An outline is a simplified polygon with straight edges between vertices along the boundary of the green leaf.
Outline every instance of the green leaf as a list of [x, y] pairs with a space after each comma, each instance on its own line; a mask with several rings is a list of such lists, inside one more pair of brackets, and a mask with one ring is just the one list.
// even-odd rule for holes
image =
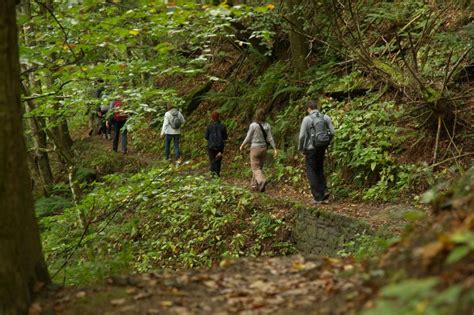
[[424, 296], [440, 282], [437, 278], [427, 278], [425, 279], [411, 279], [395, 284], [387, 286], [382, 289], [382, 295], [385, 297], [397, 297], [404, 301], [407, 301], [414, 297], [420, 297]]
[[447, 265], [448, 264], [451, 264], [455, 263], [459, 261], [466, 256], [471, 252], [471, 248], [470, 248], [467, 246], [462, 246], [454, 249], [449, 255], [446, 260]]

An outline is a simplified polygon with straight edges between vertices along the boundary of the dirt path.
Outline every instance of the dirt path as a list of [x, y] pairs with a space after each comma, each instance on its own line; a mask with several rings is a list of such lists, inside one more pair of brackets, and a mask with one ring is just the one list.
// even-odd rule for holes
[[[370, 224], [376, 230], [382, 230], [389, 233], [398, 234], [402, 231], [407, 222], [405, 218], [408, 212], [419, 211], [429, 214], [428, 209], [412, 206], [404, 201], [399, 203], [386, 203], [366, 202], [356, 201], [349, 199], [336, 200], [332, 197], [329, 204], [313, 205], [308, 185], [299, 191], [291, 186], [279, 183], [276, 185], [270, 183], [267, 187], [265, 194], [285, 205], [286, 208], [291, 207], [291, 203], [297, 203], [312, 207], [362, 220]], [[132, 146], [127, 157], [140, 161], [144, 165], [152, 165], [158, 161], [163, 160], [163, 157], [157, 154], [149, 153], [137, 153]], [[88, 142], [97, 149], [102, 150], [111, 151], [111, 140], [106, 140], [97, 136], [83, 140]], [[224, 172], [222, 179], [228, 184], [241, 187], [249, 188], [249, 181]], [[196, 169], [196, 173], [203, 174], [207, 173], [207, 160], [202, 159], [193, 161], [183, 161], [206, 165], [204, 168]], [[226, 156], [228, 160], [232, 156], [232, 152], [228, 152]], [[229, 165], [231, 161], [223, 161]]]
[[343, 260], [315, 258], [305, 258], [298, 256], [288, 257], [249, 259], [240, 259], [236, 261], [222, 261], [221, 267], [209, 270], [182, 272], [164, 272], [125, 277], [110, 278], [107, 286], [87, 290], [65, 289], [44, 295], [30, 310], [30, 315], [45, 314], [352, 314], [366, 302], [372, 291], [361, 279], [361, 267], [349, 259]]

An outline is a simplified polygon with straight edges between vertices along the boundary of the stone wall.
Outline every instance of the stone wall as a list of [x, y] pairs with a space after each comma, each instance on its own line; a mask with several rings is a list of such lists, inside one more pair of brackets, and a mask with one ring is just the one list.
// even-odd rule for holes
[[357, 234], [373, 234], [372, 230], [368, 224], [362, 221], [342, 215], [317, 209], [299, 208], [296, 212], [292, 234], [292, 236], [296, 244], [296, 248], [303, 254], [330, 255], [335, 255], [337, 251], [343, 248], [343, 244], [356, 239]]

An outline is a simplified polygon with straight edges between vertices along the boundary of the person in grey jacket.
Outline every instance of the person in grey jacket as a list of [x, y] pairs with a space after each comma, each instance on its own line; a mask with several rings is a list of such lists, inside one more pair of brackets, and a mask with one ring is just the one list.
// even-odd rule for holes
[[310, 137], [311, 128], [314, 120], [322, 115], [322, 118], [330, 132], [333, 138], [335, 131], [331, 118], [327, 115], [320, 113], [318, 109], [318, 105], [316, 101], [309, 101], [307, 104], [307, 111], [308, 115], [303, 119], [300, 130], [299, 137], [299, 143], [298, 150], [305, 155], [307, 176], [309, 181], [312, 195], [316, 204], [327, 203], [328, 193], [326, 180], [324, 172], [324, 163], [325, 153], [329, 143], [325, 145], [314, 147]]
[[250, 143], [250, 161], [253, 177], [252, 175], [251, 188], [257, 189], [261, 192], [264, 192], [266, 187], [267, 182], [262, 170], [266, 156], [267, 148], [271, 145], [273, 149], [274, 156], [277, 156], [277, 151], [271, 130], [271, 126], [265, 122], [265, 114], [263, 110], [259, 110], [255, 116], [255, 122], [251, 123], [246, 137], [239, 149], [242, 152], [246, 145]]
[[161, 137], [165, 137], [165, 156], [166, 160], [170, 160], [170, 145], [172, 140], [173, 140], [175, 156], [176, 161], [180, 162], [180, 151], [179, 144], [181, 132], [181, 127], [184, 125], [185, 121], [184, 117], [172, 104], [168, 104], [168, 110], [165, 114], [161, 133]]

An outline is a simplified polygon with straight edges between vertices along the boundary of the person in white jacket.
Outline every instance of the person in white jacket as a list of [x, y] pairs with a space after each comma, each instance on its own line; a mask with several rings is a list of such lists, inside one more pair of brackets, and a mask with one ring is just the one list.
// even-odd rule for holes
[[176, 161], [179, 161], [180, 157], [179, 140], [180, 142], [181, 128], [185, 122], [185, 118], [172, 104], [168, 104], [168, 110], [165, 114], [161, 134], [162, 137], [165, 137], [165, 156], [166, 160], [170, 160], [170, 144], [173, 139], [175, 156]]

